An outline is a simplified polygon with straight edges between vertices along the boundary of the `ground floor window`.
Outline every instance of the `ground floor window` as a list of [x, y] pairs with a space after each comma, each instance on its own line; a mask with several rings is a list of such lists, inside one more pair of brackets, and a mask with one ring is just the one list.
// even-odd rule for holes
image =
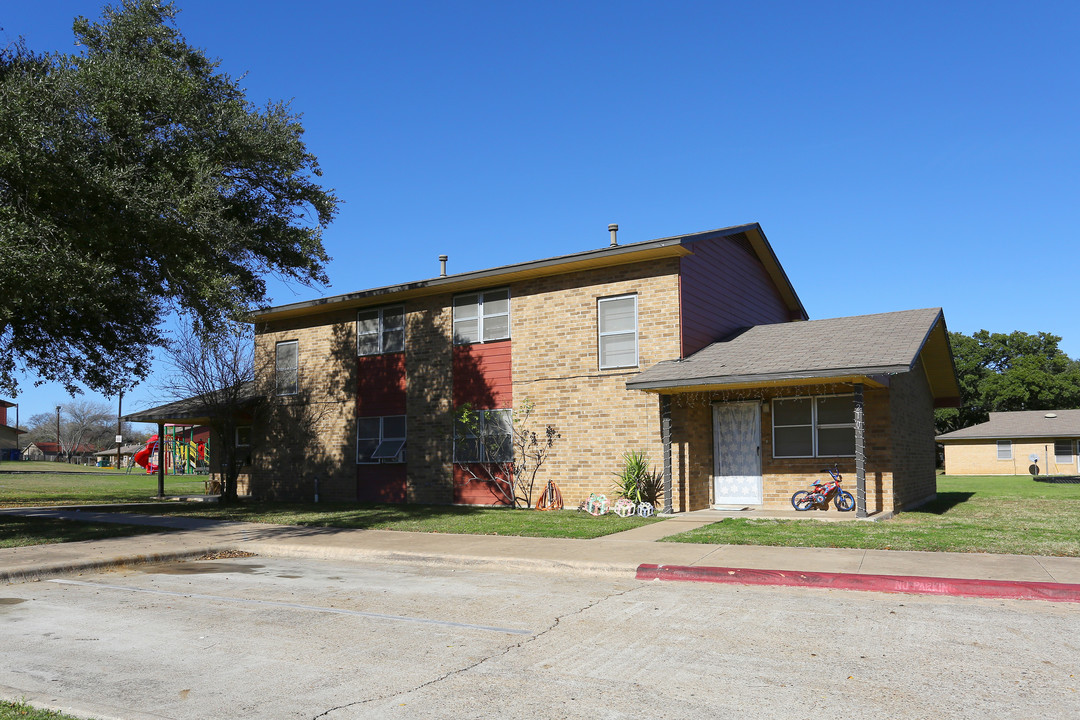
[[999, 440], [997, 443], [997, 459], [1002, 460], [1012, 460], [1012, 442], [1009, 440]]
[[1073, 449], [1074, 440], [1057, 440], [1054, 444], [1055, 462], [1058, 464], [1072, 464], [1074, 461]]
[[357, 464], [404, 463], [407, 438], [407, 429], [406, 416], [360, 417], [357, 422]]
[[772, 403], [773, 437], [773, 458], [824, 457], [850, 457], [855, 455], [854, 407], [853, 395], [834, 395], [809, 397], [774, 399]]
[[512, 441], [513, 421], [511, 410], [480, 410], [472, 413], [470, 422], [459, 418], [455, 421], [454, 458], [455, 463], [506, 462], [513, 459], [513, 445]]

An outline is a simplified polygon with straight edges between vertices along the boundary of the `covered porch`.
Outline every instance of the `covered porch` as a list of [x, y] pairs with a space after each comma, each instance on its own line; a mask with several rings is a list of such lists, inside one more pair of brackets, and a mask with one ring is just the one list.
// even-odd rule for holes
[[822, 468], [835, 466], [843, 476], [843, 487], [856, 496], [855, 513], [840, 513], [831, 502], [828, 508], [798, 515], [835, 514], [841, 517], [882, 516], [932, 500], [936, 493], [933, 408], [958, 403], [959, 395], [943, 314], [939, 308], [824, 320], [755, 326], [709, 346], [688, 358], [660, 363], [627, 383], [628, 388], [658, 394], [665, 477], [665, 510], [789, 511], [791, 494], [829, 476]]

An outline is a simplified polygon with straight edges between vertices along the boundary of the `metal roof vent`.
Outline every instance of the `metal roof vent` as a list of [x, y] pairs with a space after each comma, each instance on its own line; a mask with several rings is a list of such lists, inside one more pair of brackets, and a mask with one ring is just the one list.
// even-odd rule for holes
[[618, 225], [613, 223], [614, 224], [609, 224], [608, 229], [610, 233], [610, 247], [615, 247], [618, 245], [617, 238]]
[[1045, 418], [1052, 419], [1057, 417], [1056, 413], [1048, 413], [1044, 415]]
[[439, 255], [440, 267], [440, 277], [447, 277], [447, 267], [448, 255]]

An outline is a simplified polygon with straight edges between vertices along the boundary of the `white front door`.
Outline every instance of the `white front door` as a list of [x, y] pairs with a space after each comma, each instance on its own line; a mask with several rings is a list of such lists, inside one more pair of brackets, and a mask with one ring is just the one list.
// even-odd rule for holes
[[763, 488], [760, 447], [761, 438], [760, 403], [750, 402], [718, 403], [713, 405], [714, 445], [714, 505], [760, 505], [763, 501]]

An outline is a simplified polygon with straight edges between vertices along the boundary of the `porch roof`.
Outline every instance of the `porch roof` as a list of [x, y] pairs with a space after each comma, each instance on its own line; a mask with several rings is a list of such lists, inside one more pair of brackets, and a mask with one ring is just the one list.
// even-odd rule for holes
[[712, 344], [685, 359], [660, 362], [627, 382], [627, 388], [666, 394], [727, 388], [835, 382], [849, 380], [884, 385], [886, 376], [909, 372], [917, 368], [919, 358], [938, 407], [959, 404], [959, 391], [943, 313], [940, 307], [860, 316], [753, 326]]
[[[183, 399], [145, 410], [123, 416], [123, 419], [132, 422], [159, 423], [187, 425], [204, 424], [209, 422], [211, 418], [211, 411], [200, 398], [193, 397]], [[249, 381], [241, 389], [241, 393], [248, 402], [254, 401], [256, 396], [254, 383]]]

